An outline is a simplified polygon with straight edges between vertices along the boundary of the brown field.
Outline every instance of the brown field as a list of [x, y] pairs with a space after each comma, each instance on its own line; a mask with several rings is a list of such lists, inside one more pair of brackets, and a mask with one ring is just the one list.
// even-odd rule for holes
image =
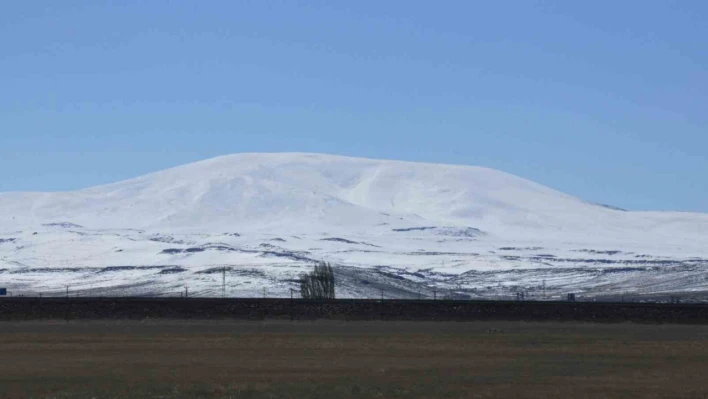
[[0, 322], [0, 398], [440, 398], [481, 398], [502, 397], [525, 398], [708, 398], [708, 327], [667, 325], [493, 322], [400, 322], [176, 321], [46, 322]]

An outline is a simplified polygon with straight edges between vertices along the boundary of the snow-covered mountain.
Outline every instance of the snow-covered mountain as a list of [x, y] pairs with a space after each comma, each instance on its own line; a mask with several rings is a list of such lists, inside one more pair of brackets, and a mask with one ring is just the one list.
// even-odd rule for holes
[[318, 154], [240, 154], [216, 158], [113, 184], [73, 192], [0, 194], [0, 283], [19, 291], [55, 291], [66, 283], [84, 291], [128, 290], [132, 293], [174, 294], [187, 283], [206, 295], [220, 294], [221, 284], [212, 271], [227, 267], [230, 295], [261, 294], [265, 285], [277, 294], [288, 290], [297, 274], [322, 258], [339, 264], [343, 295], [366, 296], [382, 288], [394, 296], [435, 288], [469, 294], [536, 288], [541, 280], [547, 280], [547, 289], [604, 292], [642, 288], [648, 292], [703, 289], [703, 281], [677, 282], [674, 274], [697, 276], [708, 264], [708, 214], [665, 212], [629, 212], [590, 203], [518, 177], [488, 168], [362, 159]]

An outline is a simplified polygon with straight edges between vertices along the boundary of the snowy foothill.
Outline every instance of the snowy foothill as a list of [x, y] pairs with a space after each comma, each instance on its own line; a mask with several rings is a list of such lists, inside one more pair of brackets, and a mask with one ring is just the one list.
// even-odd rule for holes
[[186, 285], [194, 295], [221, 296], [224, 273], [229, 296], [288, 295], [299, 275], [321, 259], [333, 263], [340, 278], [339, 296], [378, 297], [381, 291], [392, 298], [427, 295], [434, 291], [466, 296], [507, 295], [519, 290], [561, 293], [570, 291], [596, 295], [624, 292], [652, 293], [705, 290], [708, 265], [708, 215], [695, 213], [626, 211], [585, 201], [512, 175], [487, 168], [363, 159], [319, 154], [282, 153], [274, 154], [236, 154], [187, 165], [120, 182], [73, 192], [0, 194], [0, 284], [14, 292], [60, 294], [68, 287], [82, 295], [178, 295]]

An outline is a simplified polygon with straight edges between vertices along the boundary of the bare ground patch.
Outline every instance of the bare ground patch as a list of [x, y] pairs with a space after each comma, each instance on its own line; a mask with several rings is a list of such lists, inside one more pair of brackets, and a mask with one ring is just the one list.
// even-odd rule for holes
[[708, 396], [705, 359], [708, 355], [708, 326], [610, 324], [493, 322], [349, 322], [327, 321], [305, 322], [271, 321], [107, 321], [75, 322], [0, 322], [0, 397], [9, 398], [432, 398], [512, 397], [516, 398], [599, 397], [687, 398]]

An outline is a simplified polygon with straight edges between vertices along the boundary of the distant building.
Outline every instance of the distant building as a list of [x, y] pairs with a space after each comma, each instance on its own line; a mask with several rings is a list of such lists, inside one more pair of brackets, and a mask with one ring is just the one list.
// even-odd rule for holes
[[0, 288], [0, 296], [6, 296], [7, 294], [7, 289], [5, 288]]

